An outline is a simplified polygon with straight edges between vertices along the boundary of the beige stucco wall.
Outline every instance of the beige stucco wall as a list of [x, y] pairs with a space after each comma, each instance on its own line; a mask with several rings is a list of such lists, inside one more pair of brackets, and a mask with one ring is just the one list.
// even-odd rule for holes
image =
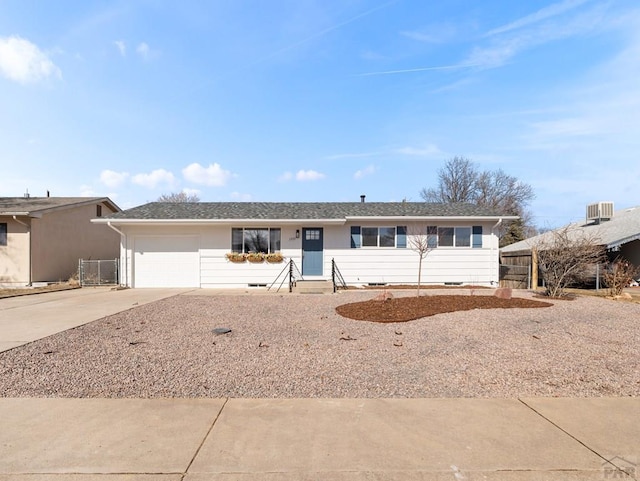
[[[29, 284], [29, 238], [28, 227], [14, 220], [10, 217], [0, 217], [0, 222], [7, 224], [7, 246], [0, 246], [0, 286], [23, 286]], [[27, 224], [31, 223], [28, 217], [18, 217], [19, 220]]]
[[[120, 236], [106, 225], [90, 223], [90, 219], [96, 218], [96, 204], [89, 205], [49, 212], [40, 219], [32, 219], [32, 282], [51, 282], [66, 281], [77, 273], [79, 259], [115, 259], [119, 257]], [[103, 204], [102, 210], [103, 216], [111, 213], [110, 209]]]

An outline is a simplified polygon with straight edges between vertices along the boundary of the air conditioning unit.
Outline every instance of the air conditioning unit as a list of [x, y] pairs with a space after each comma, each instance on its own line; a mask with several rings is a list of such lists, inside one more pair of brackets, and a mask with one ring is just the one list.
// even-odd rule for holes
[[614, 202], [600, 202], [596, 203], [587, 205], [587, 221], [596, 221], [596, 223], [603, 221], [609, 220], [613, 217], [614, 213]]

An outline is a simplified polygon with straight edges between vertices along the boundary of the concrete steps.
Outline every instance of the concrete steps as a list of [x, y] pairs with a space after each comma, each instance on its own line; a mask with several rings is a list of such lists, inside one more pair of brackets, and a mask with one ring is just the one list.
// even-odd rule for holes
[[331, 280], [297, 280], [293, 288], [293, 292], [303, 294], [320, 294], [333, 293], [333, 284]]

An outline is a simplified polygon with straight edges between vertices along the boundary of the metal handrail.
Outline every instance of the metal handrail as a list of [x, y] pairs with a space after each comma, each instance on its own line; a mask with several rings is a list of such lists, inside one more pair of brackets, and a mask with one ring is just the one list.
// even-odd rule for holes
[[267, 290], [271, 290], [278, 282], [280, 279], [280, 282], [275, 292], [279, 292], [279, 291], [286, 280], [288, 279], [289, 283], [289, 292], [292, 292], [295, 281], [299, 279], [303, 281], [303, 276], [295, 263], [293, 259], [291, 259], [274, 280], [269, 286]]
[[335, 293], [339, 287], [340, 288], [346, 289], [347, 287], [346, 283], [334, 259], [333, 258], [331, 262], [332, 266], [332, 272], [333, 292]]

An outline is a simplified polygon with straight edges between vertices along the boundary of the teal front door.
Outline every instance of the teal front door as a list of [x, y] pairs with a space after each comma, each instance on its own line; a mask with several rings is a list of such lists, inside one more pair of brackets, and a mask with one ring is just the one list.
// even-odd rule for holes
[[302, 276], [323, 276], [323, 228], [303, 228], [302, 233]]

